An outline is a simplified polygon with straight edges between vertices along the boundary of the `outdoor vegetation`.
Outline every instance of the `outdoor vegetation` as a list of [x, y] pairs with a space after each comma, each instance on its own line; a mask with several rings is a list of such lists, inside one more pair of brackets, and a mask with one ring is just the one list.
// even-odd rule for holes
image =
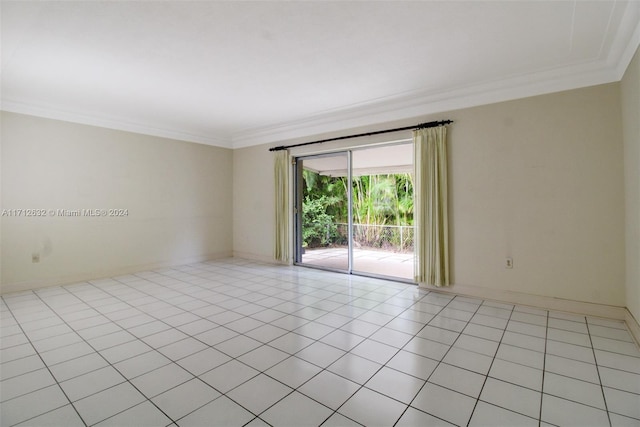
[[[356, 177], [352, 179], [353, 203], [354, 240], [357, 245], [376, 248], [412, 250], [413, 238], [412, 228], [413, 222], [413, 183], [411, 174], [397, 174], [369, 175]], [[304, 185], [303, 190], [303, 245], [310, 248], [324, 246], [347, 245], [348, 201], [347, 195], [349, 183], [347, 177], [334, 177], [326, 176], [304, 169], [303, 174]]]

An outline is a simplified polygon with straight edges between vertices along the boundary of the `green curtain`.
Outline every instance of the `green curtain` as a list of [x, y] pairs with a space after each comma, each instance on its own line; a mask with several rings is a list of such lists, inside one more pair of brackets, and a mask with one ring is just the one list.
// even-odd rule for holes
[[414, 130], [414, 156], [415, 174], [414, 203], [415, 247], [415, 282], [438, 286], [449, 286], [448, 219], [447, 159], [446, 133], [448, 129], [444, 126]]
[[275, 239], [275, 259], [281, 262], [289, 263], [289, 194], [288, 190], [289, 176], [289, 154], [287, 150], [275, 151], [275, 228], [276, 232]]

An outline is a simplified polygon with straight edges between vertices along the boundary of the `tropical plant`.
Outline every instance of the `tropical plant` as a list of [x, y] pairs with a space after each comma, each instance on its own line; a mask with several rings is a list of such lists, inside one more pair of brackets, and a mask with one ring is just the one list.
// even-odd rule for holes
[[[354, 223], [365, 225], [354, 230], [354, 237], [357, 242], [367, 246], [380, 247], [391, 239], [393, 244], [405, 247], [399, 234], [383, 235], [385, 225], [413, 225], [413, 182], [411, 174], [404, 174], [384, 174], [353, 177], [351, 185], [353, 202], [352, 211]], [[303, 174], [304, 185], [303, 216], [303, 239], [306, 246], [324, 246], [334, 243], [343, 243], [344, 237], [338, 231], [328, 224], [344, 223], [348, 222], [347, 194], [349, 186], [347, 178], [326, 176], [304, 169]]]

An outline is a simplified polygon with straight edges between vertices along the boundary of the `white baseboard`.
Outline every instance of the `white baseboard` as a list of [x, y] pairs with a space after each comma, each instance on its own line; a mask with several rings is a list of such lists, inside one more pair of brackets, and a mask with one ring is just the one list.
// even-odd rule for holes
[[491, 300], [546, 309], [619, 320], [625, 320], [627, 311], [624, 307], [607, 305], [543, 296], [533, 295], [524, 293], [464, 285], [457, 284], [450, 287], [438, 287], [421, 285], [421, 288], [440, 292], [451, 293]]
[[640, 326], [638, 322], [628, 309], [624, 307], [614, 306], [585, 302], [576, 301], [552, 297], [541, 296], [509, 291], [499, 290], [487, 288], [456, 284], [450, 287], [438, 287], [426, 285], [420, 285], [421, 289], [426, 289], [434, 291], [472, 297], [500, 302], [522, 305], [545, 309], [617, 320], [625, 321], [638, 346], [640, 347]]
[[233, 253], [233, 257], [243, 259], [256, 261], [269, 264], [284, 265], [292, 265], [292, 262], [282, 262], [278, 261], [272, 256], [268, 256], [246, 252], [234, 251]]
[[195, 257], [141, 265], [130, 266], [92, 273], [64, 276], [51, 278], [31, 280], [13, 283], [7, 283], [0, 285], [0, 294], [5, 294], [32, 290], [55, 286], [63, 285], [107, 278], [157, 269], [166, 268], [218, 259], [231, 257], [232, 253], [229, 251]]
[[625, 321], [628, 327], [636, 342], [636, 344], [640, 349], [640, 325], [638, 321], [628, 309], [626, 311], [626, 316]]

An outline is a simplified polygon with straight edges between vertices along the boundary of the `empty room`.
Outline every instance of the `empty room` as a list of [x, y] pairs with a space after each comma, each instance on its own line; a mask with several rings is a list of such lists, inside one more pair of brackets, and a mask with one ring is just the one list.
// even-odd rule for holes
[[627, 1], [9, 1], [1, 0], [0, 185], [0, 426], [399, 426], [640, 426], [640, 1]]

